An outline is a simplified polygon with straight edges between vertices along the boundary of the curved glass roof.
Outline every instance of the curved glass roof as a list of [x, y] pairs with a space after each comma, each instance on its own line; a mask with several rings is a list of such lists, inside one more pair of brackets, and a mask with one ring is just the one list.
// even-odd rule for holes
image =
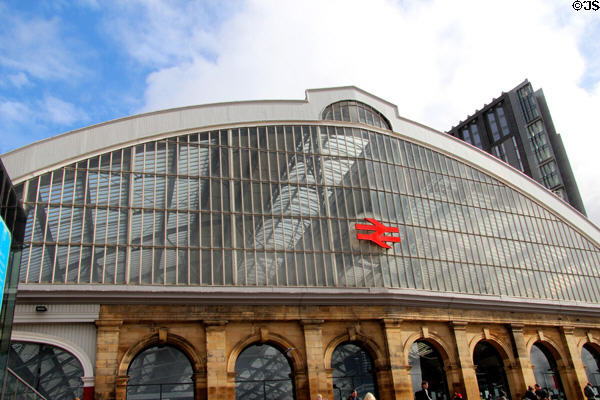
[[[192, 286], [322, 287], [339, 288], [371, 287], [416, 289], [434, 292], [495, 295], [599, 303], [599, 247], [544, 207], [491, 176], [446, 155], [395, 136], [353, 127], [329, 126], [326, 122], [298, 125], [258, 125], [185, 134], [125, 147], [65, 166], [27, 180], [20, 187], [28, 217], [21, 272], [22, 283], [126, 284], [135, 285]], [[373, 218], [398, 229], [401, 240], [386, 251], [370, 242], [356, 240], [356, 223], [364, 223], [364, 218]]]

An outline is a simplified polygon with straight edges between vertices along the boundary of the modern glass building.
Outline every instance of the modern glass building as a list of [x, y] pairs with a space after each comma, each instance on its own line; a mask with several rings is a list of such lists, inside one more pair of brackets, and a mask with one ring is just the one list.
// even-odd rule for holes
[[556, 131], [542, 88], [534, 91], [530, 82], [526, 80], [516, 87], [494, 99], [479, 110], [451, 129], [448, 133], [494, 155], [539, 182], [585, 215], [585, 209], [560, 135]]
[[14, 368], [29, 371], [31, 385], [49, 398], [120, 399], [177, 398], [310, 399], [320, 393], [331, 399], [344, 399], [356, 388], [360, 397], [371, 391], [380, 399], [411, 399], [423, 380], [429, 380], [433, 398], [446, 400], [456, 391], [473, 400], [503, 391], [520, 400], [527, 385], [540, 382], [558, 398], [578, 399], [587, 380], [598, 386], [600, 343], [600, 229], [544, 187], [492, 156], [462, 141], [400, 117], [396, 106], [354, 87], [309, 90], [304, 101], [254, 101], [188, 107], [134, 116], [67, 133], [2, 155], [27, 214], [12, 346]]

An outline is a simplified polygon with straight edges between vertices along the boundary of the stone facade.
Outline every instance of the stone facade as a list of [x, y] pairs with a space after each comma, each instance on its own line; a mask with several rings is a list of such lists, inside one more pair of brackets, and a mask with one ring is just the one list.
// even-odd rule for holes
[[473, 352], [477, 342], [486, 341], [494, 347], [503, 359], [512, 399], [522, 399], [525, 386], [534, 384], [534, 376], [529, 354], [534, 343], [542, 342], [555, 357], [568, 399], [583, 399], [582, 389], [587, 381], [581, 358], [582, 346], [588, 343], [600, 350], [600, 319], [565, 315], [529, 315], [507, 312], [414, 308], [391, 305], [387, 306], [288, 306], [282, 305], [260, 306], [228, 305], [216, 306], [204, 305], [190, 306], [103, 305], [98, 322], [98, 344], [96, 362], [96, 399], [125, 399], [128, 367], [134, 356], [147, 347], [161, 343], [175, 346], [186, 354], [192, 363], [197, 399], [235, 399], [235, 364], [237, 356], [248, 346], [255, 343], [269, 343], [286, 352], [293, 367], [297, 400], [314, 399], [319, 392], [329, 399], [334, 399], [332, 380], [331, 355], [339, 344], [350, 341], [360, 344], [374, 359], [380, 399], [412, 399], [414, 390], [409, 376], [408, 353], [413, 342], [420, 339], [432, 344], [443, 358], [450, 392], [461, 391], [469, 399], [479, 399], [479, 393], [473, 360]]

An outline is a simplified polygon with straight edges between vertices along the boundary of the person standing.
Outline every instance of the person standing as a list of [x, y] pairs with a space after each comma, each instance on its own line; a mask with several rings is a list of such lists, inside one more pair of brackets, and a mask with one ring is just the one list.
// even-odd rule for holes
[[524, 396], [525, 399], [538, 400], [538, 398], [534, 392], [534, 390], [532, 386], [528, 386], [528, 388]]
[[416, 392], [415, 395], [415, 399], [418, 400], [432, 400], [429, 393], [428, 388], [428, 381], [423, 381], [421, 386], [423, 386], [421, 390]]
[[364, 400], [376, 400], [375, 396], [372, 393], [368, 392], [363, 399]]
[[588, 382], [586, 386], [584, 388], [584, 394], [588, 400], [592, 399], [596, 399], [596, 393], [592, 385]]
[[348, 398], [348, 400], [359, 400], [358, 397], [356, 389], [354, 389], [351, 394]]
[[499, 398], [498, 396], [496, 400], [508, 400], [506, 396], [506, 393], [502, 390], [499, 391]]
[[540, 385], [536, 383], [535, 386], [535, 393], [537, 397], [541, 400], [547, 400], [549, 397], [548, 391], [540, 386]]

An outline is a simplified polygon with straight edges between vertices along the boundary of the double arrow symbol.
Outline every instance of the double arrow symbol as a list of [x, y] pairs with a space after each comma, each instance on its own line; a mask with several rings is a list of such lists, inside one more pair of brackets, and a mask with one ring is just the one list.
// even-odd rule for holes
[[399, 237], [389, 236], [384, 236], [384, 233], [399, 233], [399, 228], [395, 227], [389, 227], [384, 225], [378, 221], [369, 217], [364, 219], [373, 225], [360, 224], [356, 224], [355, 227], [356, 230], [360, 230], [375, 231], [369, 234], [361, 233], [357, 233], [357, 239], [362, 240], [369, 240], [373, 242], [381, 247], [386, 248], [392, 248], [386, 242], [401, 242], [401, 239]]

